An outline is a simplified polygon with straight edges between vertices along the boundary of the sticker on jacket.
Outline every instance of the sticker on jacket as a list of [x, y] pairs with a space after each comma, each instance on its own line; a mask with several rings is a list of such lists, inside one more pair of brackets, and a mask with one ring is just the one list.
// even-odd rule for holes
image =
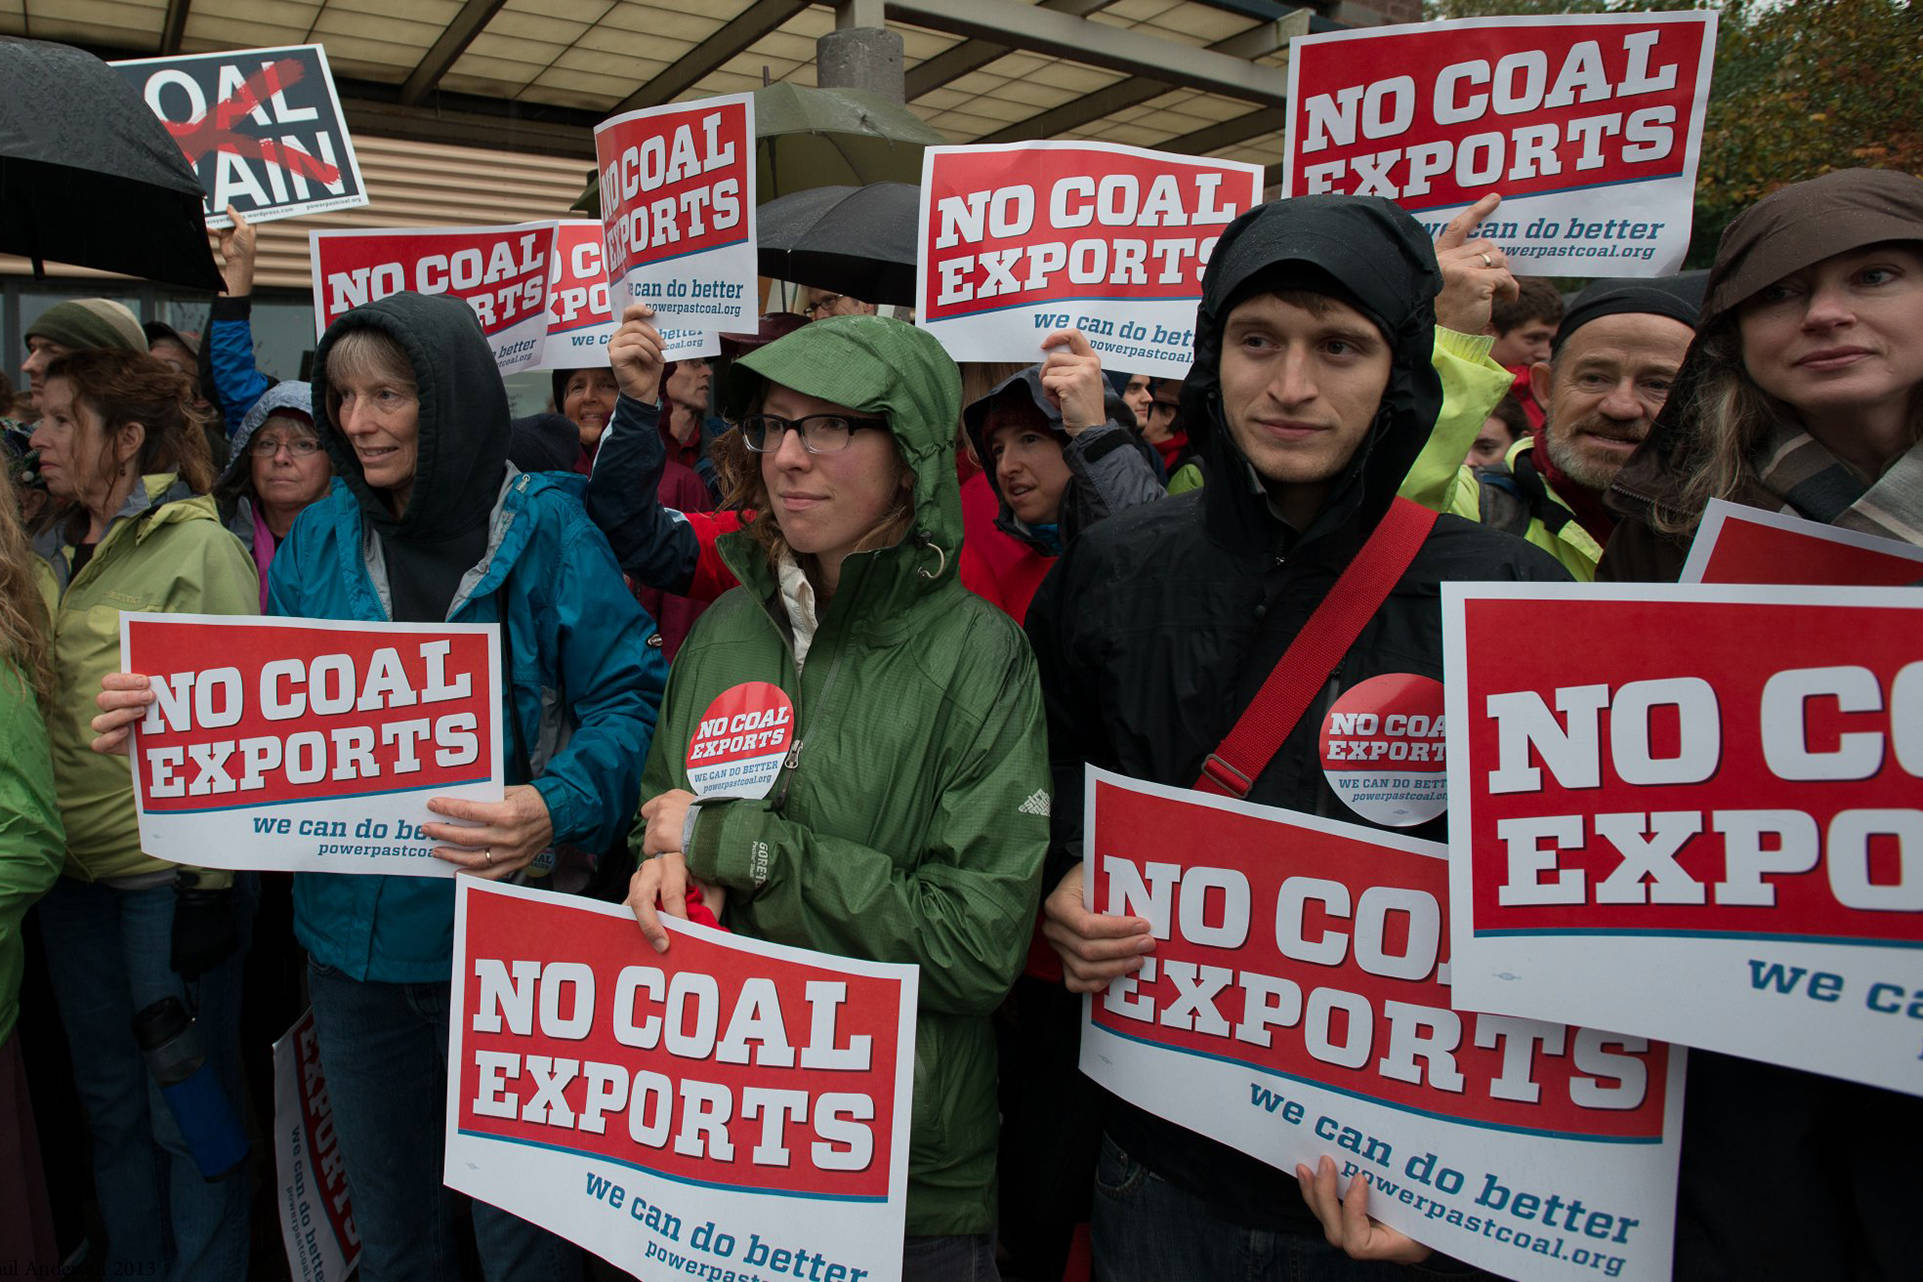
[[770, 682], [750, 682], [731, 687], [716, 698], [704, 712], [689, 746], [686, 765], [692, 791], [702, 797], [762, 798], [769, 794], [794, 737], [793, 705], [787, 693]]
[[1443, 685], [1430, 677], [1397, 672], [1370, 678], [1342, 692], [1321, 727], [1320, 748], [1323, 767], [1331, 788], [1352, 810], [1373, 823], [1394, 827], [1413, 827], [1441, 815], [1446, 807]]

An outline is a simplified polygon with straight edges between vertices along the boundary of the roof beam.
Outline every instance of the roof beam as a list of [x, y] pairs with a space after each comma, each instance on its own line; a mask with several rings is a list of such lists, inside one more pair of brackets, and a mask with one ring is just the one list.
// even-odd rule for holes
[[468, 0], [441, 31], [441, 37], [407, 76], [407, 81], [401, 87], [401, 102], [410, 108], [428, 95], [474, 40], [508, 0]]
[[1286, 97], [1286, 73], [1279, 68], [1255, 64], [1226, 54], [1182, 46], [1147, 35], [1008, 0], [970, 0], [969, 4], [952, 6], [945, 0], [886, 0], [889, 13], [897, 20], [970, 38], [983, 39], [1128, 74], [1152, 76], [1174, 86], [1194, 88], [1249, 101], [1280, 104]]
[[1156, 149], [1190, 155], [1209, 155], [1221, 149], [1285, 128], [1287, 111], [1285, 107], [1265, 107], [1238, 117], [1232, 118], [1156, 144]]
[[158, 52], [163, 55], [177, 54], [180, 50], [191, 0], [168, 0]]
[[[977, 140], [981, 143], [998, 143], [1057, 137], [1080, 126], [1149, 101], [1169, 91], [1174, 86], [1150, 76], [1137, 75], [1005, 127]], [[1286, 49], [1292, 36], [1307, 34], [1311, 11], [1302, 7], [1275, 21], [1265, 22], [1209, 45], [1207, 50], [1249, 61]], [[1286, 64], [1280, 73], [1286, 86]]]
[[612, 115], [671, 102], [721, 66], [807, 7], [809, 0], [758, 0], [613, 108], [608, 114]]
[[[910, 102], [953, 80], [983, 67], [1014, 50], [1011, 46], [984, 39], [967, 39], [920, 64], [906, 73], [906, 97]], [[1106, 7], [1113, 0], [1040, 0], [1039, 7], [1080, 17]]]

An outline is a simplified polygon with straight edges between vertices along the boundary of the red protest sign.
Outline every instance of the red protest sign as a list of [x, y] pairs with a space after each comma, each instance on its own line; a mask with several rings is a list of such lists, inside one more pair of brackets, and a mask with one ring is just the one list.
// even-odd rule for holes
[[[1473, 19], [1299, 37], [1291, 41], [1289, 145], [1284, 194], [1336, 192], [1387, 197], [1425, 218], [1434, 230], [1487, 192], [1500, 191], [1505, 203], [1479, 234], [1495, 239], [1521, 270], [1543, 273], [1560, 266], [1588, 275], [1659, 275], [1677, 269], [1689, 241], [1693, 191], [1713, 53], [1714, 13], [1673, 13]], [[1583, 192], [1611, 186], [1607, 210]]]
[[669, 952], [652, 951], [628, 911], [462, 878], [458, 884], [447, 1178], [449, 1185], [556, 1229], [626, 1268], [670, 1250], [765, 1264], [776, 1249], [841, 1264], [840, 1277], [897, 1275], [902, 1240], [916, 995], [914, 969], [826, 957], [675, 922]]
[[[1447, 1252], [1514, 1276], [1583, 1276], [1601, 1266], [1616, 1277], [1667, 1278], [1680, 1105], [1681, 1056], [1638, 1037], [1456, 1011], [1449, 988], [1447, 863], [1439, 846], [1393, 834], [1089, 771], [1086, 903], [1093, 912], [1147, 918], [1157, 943], [1140, 970], [1089, 1000], [1081, 1066], [1101, 1084], [1139, 1106], [1288, 1170], [1328, 1154], [1374, 1180], [1371, 1214]], [[1579, 1232], [1551, 1252], [1545, 1229], [1576, 1229], [1543, 1212], [1542, 1190], [1601, 1215], [1609, 1227], [1585, 1241]]]
[[1471, 1007], [1597, 1023], [1923, 1093], [1914, 1026], [1900, 1014], [1923, 976], [1923, 814], [1915, 805], [1923, 764], [1923, 600], [1907, 592], [1778, 588], [1765, 599], [1735, 587], [1596, 588], [1445, 585], [1458, 999]]
[[317, 335], [350, 309], [407, 290], [429, 294], [449, 293], [468, 303], [488, 338], [498, 367], [505, 373], [539, 366], [547, 330], [548, 287], [556, 224], [541, 222], [510, 226], [450, 228], [426, 230], [318, 231], [309, 234]]
[[[650, 304], [658, 315], [679, 323], [689, 335], [753, 329], [758, 280], [754, 236], [754, 128], [752, 95], [738, 94], [625, 113], [603, 122], [594, 130], [605, 239], [604, 264], [616, 315], [635, 300]], [[689, 340], [677, 341], [660, 323], [668, 343], [667, 355], [695, 354]]]
[[604, 247], [601, 224], [593, 220], [565, 220], [557, 223], [549, 288], [549, 320], [542, 366], [569, 370], [605, 363], [607, 346], [619, 322], [612, 310], [610, 289], [603, 266]]
[[319, 1056], [318, 1039], [311, 1010], [305, 1012], [273, 1047], [275, 1082], [275, 1150], [279, 1192], [278, 1203], [284, 1246], [292, 1275], [316, 1282], [339, 1282], [358, 1261], [360, 1243]]
[[1680, 577], [1681, 582], [1882, 586], [1910, 586], [1923, 581], [1923, 549], [1892, 539], [1717, 500], [1710, 501]]
[[419, 830], [432, 795], [499, 800], [501, 785], [498, 715], [499, 666], [492, 625], [381, 625], [129, 612], [122, 616], [122, 667], [151, 677], [155, 701], [135, 729], [130, 753], [144, 850], [159, 857], [218, 867], [443, 874], [452, 866], [426, 856], [433, 844]]
[[1193, 325], [1203, 269], [1224, 226], [1261, 200], [1261, 167], [1107, 144], [1034, 142], [1019, 144], [930, 148], [925, 152], [920, 214], [917, 317], [957, 359], [1034, 361], [1048, 332], [1073, 326], [1083, 330], [1108, 368], [1181, 378], [1192, 361]]

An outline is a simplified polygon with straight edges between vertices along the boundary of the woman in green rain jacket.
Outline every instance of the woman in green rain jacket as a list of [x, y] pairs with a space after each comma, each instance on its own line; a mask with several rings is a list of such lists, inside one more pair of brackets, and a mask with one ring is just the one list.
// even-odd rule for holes
[[[904, 1278], [971, 1262], [991, 1278], [997, 1076], [989, 1017], [1017, 975], [1033, 922], [1050, 808], [1044, 727], [1035, 666], [1025, 639], [1005, 614], [963, 589], [954, 572], [962, 525], [953, 453], [960, 394], [958, 370], [929, 335], [894, 320], [853, 315], [814, 323], [743, 358], [731, 373], [730, 400], [748, 407], [741, 428], [760, 470], [751, 528], [723, 539], [721, 552], [743, 586], [722, 597], [699, 621], [674, 664], [642, 788], [644, 822], [633, 838], [641, 863], [629, 900], [657, 948], [667, 947], [654, 905], [679, 914], [685, 876], [724, 893], [724, 925], [751, 937], [840, 955], [920, 966]], [[793, 701], [794, 743], [764, 797], [704, 801], [691, 795], [687, 753], [706, 709], [722, 693], [750, 682], [774, 683]], [[658, 341], [645, 322], [631, 319], [609, 350], [625, 395], [646, 401], [658, 376]]]

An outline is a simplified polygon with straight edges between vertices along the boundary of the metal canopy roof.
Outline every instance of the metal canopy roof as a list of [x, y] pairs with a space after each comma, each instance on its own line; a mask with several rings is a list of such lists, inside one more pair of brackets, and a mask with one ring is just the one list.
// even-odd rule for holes
[[[789, 0], [474, 0], [0, 0], [0, 34], [63, 41], [115, 58], [317, 42], [325, 44], [353, 128], [377, 134], [589, 158], [592, 124], [623, 109], [755, 88], [769, 80], [815, 85], [816, 40], [837, 26], [837, 7]], [[1273, 165], [1281, 156], [1287, 37], [1308, 27], [1311, 12], [1256, 0], [841, 0], [843, 23], [886, 26], [902, 36], [910, 107], [955, 143], [1054, 138], [1112, 141]], [[1376, 13], [1347, 6], [1339, 16], [1353, 23], [1380, 20]], [[1318, 10], [1314, 30], [1335, 26]]]

